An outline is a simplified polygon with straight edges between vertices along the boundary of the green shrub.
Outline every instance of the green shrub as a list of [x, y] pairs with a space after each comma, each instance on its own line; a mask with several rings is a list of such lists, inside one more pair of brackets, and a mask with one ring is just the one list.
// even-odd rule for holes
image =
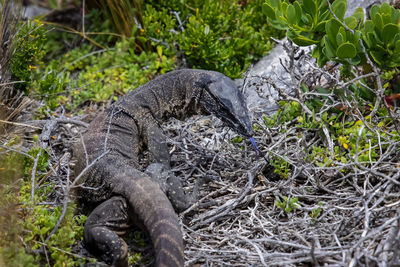
[[376, 4], [371, 7], [370, 14], [371, 20], [366, 21], [362, 30], [362, 37], [370, 55], [373, 59], [380, 67], [389, 68], [400, 66], [400, 28], [399, 24], [400, 20], [400, 11], [389, 5], [388, 3], [384, 2], [380, 7]]
[[177, 29], [177, 24], [176, 17], [172, 15], [169, 9], [165, 8], [158, 10], [151, 5], [146, 5], [144, 11], [142, 15], [142, 20], [143, 24], [140, 29], [138, 26], [135, 33], [136, 37], [136, 42], [139, 46], [139, 51], [145, 50], [147, 51], [152, 49], [158, 46], [163, 46], [166, 56], [175, 56], [177, 52], [176, 47], [180, 34], [179, 29]]
[[[338, 167], [351, 162], [357, 161], [360, 166], [369, 167], [378, 161], [380, 155], [388, 148], [390, 142], [396, 142], [400, 139], [400, 135], [395, 131], [387, 131], [393, 124], [392, 120], [388, 115], [388, 110], [383, 107], [378, 110], [378, 115], [373, 122], [371, 116], [366, 116], [361, 120], [346, 119], [346, 112], [338, 109], [331, 109], [323, 112], [320, 116], [321, 120], [316, 120], [314, 116], [301, 113], [300, 106], [297, 102], [281, 102], [281, 108], [272, 116], [268, 118], [264, 116], [264, 122], [267, 127], [279, 127], [280, 133], [285, 133], [289, 127], [294, 127], [308, 133], [313, 132], [320, 135], [321, 138], [325, 138], [325, 134], [320, 130], [323, 125], [329, 130], [330, 137], [333, 142], [333, 155], [329, 148], [324, 145], [311, 146], [304, 151], [304, 161], [309, 162], [318, 167]], [[270, 163], [274, 168], [274, 172], [284, 178], [290, 177], [290, 164], [279, 157], [272, 156]], [[312, 111], [316, 113], [321, 111], [313, 106], [314, 99], [308, 99], [305, 104], [310, 107]], [[363, 120], [367, 123], [375, 125], [373, 130], [365, 124]], [[349, 171], [343, 168], [342, 172]]]
[[178, 27], [176, 18], [164, 9], [158, 12], [152, 7], [147, 6], [147, 11], [143, 16], [143, 20], [146, 37], [161, 41], [161, 43], [167, 44], [170, 49], [174, 48], [177, 43], [183, 52], [190, 66], [195, 68], [199, 68], [219, 71], [232, 78], [238, 78], [248, 68], [249, 64], [266, 54], [273, 46], [268, 39], [272, 35], [280, 35], [278, 31], [271, 30], [269, 26], [265, 24], [265, 18], [261, 11], [262, 1], [252, 1], [246, 5], [242, 5], [235, 1], [206, 1], [199, 1], [189, 8], [189, 4], [185, 5], [174, 5], [180, 9], [181, 20], [186, 19], [181, 14], [188, 14], [188, 20], [183, 26], [183, 31]]
[[15, 87], [28, 93], [31, 85], [31, 78], [32, 72], [36, 69], [38, 64], [40, 64], [45, 52], [43, 49], [44, 44], [46, 40], [45, 30], [39, 21], [28, 20], [20, 26], [19, 31], [15, 39], [16, 45], [15, 44], [16, 49], [11, 58], [10, 66], [10, 70], [12, 74], [12, 78], [17, 81], [22, 81], [24, 82], [15, 84]]
[[[136, 52], [148, 51], [156, 51], [156, 47], [163, 46], [164, 53], [168, 56], [175, 56], [178, 51], [182, 51], [190, 67], [217, 70], [233, 78], [238, 78], [250, 63], [265, 55], [273, 46], [269, 39], [271, 35], [281, 36], [280, 32], [272, 29], [265, 22], [265, 17], [261, 11], [262, 1], [252, 1], [245, 5], [235, 1], [204, 1], [173, 1], [166, 3], [160, 1], [142, 6], [141, 19], [141, 24], [134, 24], [135, 29], [132, 34], [136, 37], [133, 43]], [[183, 24], [179, 25], [178, 19], [172, 12], [179, 12], [179, 17]]]
[[363, 9], [359, 8], [350, 16], [344, 19], [344, 15], [347, 9], [347, 0], [335, 0], [332, 4], [332, 10], [335, 15], [331, 13], [326, 0], [312, 0], [294, 1], [292, 5], [289, 1], [281, 0], [267, 0], [263, 7], [264, 12], [267, 16], [269, 21], [275, 28], [287, 30], [287, 36], [295, 43], [301, 46], [316, 45], [312, 55], [317, 59], [320, 66], [324, 65], [329, 60], [337, 61], [344, 64], [357, 65], [363, 65], [365, 62], [365, 56], [359, 40], [362, 40], [368, 54], [380, 68], [391, 68], [400, 66], [400, 28], [399, 23], [400, 15], [400, 11], [391, 6], [385, 2], [380, 6], [374, 4], [370, 11], [371, 20], [364, 21], [364, 14]]
[[72, 105], [66, 107], [72, 108], [89, 100], [99, 102], [108, 100], [110, 97], [124, 94], [130, 91], [154, 78], [157, 74], [161, 74], [174, 69], [175, 58], [168, 58], [164, 55], [161, 47], [155, 52], [144, 52], [137, 54], [134, 50], [134, 37], [127, 39], [123, 39], [116, 43], [114, 49], [109, 49], [101, 53], [89, 55], [83, 55], [79, 52], [74, 57], [81, 55], [76, 60], [70, 56], [77, 51], [72, 51], [64, 56], [63, 61], [71, 72], [79, 72], [77, 78], [70, 81], [70, 96], [72, 100]]
[[[49, 263], [53, 266], [77, 266], [84, 263], [83, 258], [71, 252], [72, 246], [76, 246], [76, 242], [83, 239], [83, 225], [86, 219], [84, 215], [78, 216], [74, 215], [75, 204], [69, 204], [64, 218], [57, 231], [46, 241], [61, 215], [62, 206], [57, 206], [53, 204], [44, 204], [49, 202], [48, 197], [54, 190], [54, 184], [45, 181], [41, 186], [36, 188], [33, 203], [31, 197], [31, 174], [33, 166], [33, 160], [26, 156], [25, 163], [25, 173], [26, 179], [21, 182], [21, 186], [18, 192], [13, 195], [13, 199], [18, 203], [23, 203], [20, 208], [19, 216], [13, 217], [14, 224], [19, 227], [12, 228], [21, 239], [14, 242], [1, 243], [1, 252], [8, 266], [37, 266], [43, 263]], [[35, 178], [37, 181], [42, 178], [47, 171], [48, 167], [48, 154], [39, 148], [33, 147], [27, 152], [34, 158], [41, 153], [38, 161]], [[33, 255], [32, 251], [43, 251]], [[23, 240], [24, 249], [20, 240]]]
[[157, 75], [174, 69], [175, 62], [175, 58], [166, 56], [162, 47], [158, 47], [156, 52], [142, 52], [138, 54], [134, 48], [134, 38], [124, 38], [114, 44], [116, 45], [112, 48], [101, 50], [93, 50], [93, 46], [86, 44], [71, 50], [59, 58], [50, 61], [47, 67], [43, 66], [35, 72], [35, 79], [33, 83], [33, 93], [45, 101], [47, 109], [53, 110], [60, 104], [64, 105], [68, 110], [74, 109], [80, 105], [87, 101], [103, 102], [114, 96], [116, 97], [136, 88], [152, 79]]
[[34, 73], [38, 77], [32, 81], [32, 93], [36, 96], [40, 96], [40, 98], [46, 102], [46, 109], [53, 110], [58, 107], [60, 102], [62, 102], [62, 95], [65, 91], [67, 86], [69, 74], [68, 72], [56, 72], [50, 68], [47, 68], [43, 70]]
[[301, 116], [302, 112], [300, 104], [294, 101], [288, 102], [284, 101], [280, 101], [279, 103], [280, 107], [279, 111], [271, 116], [264, 116], [263, 118], [265, 123], [267, 127], [275, 127], [277, 123], [278, 124], [284, 124], [285, 122], [289, 122], [298, 117]]

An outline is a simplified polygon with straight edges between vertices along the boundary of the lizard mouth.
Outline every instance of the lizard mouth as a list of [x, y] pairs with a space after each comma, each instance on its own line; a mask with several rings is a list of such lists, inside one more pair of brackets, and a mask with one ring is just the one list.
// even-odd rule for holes
[[224, 122], [238, 133], [242, 135], [247, 137], [251, 137], [254, 133], [254, 132], [251, 121], [245, 117], [241, 117], [237, 118], [233, 116], [233, 115], [222, 111], [220, 114], [216, 115], [224, 121]]
[[227, 77], [220, 74], [212, 74], [208, 79], [208, 81], [202, 86], [205, 90], [206, 101], [204, 101], [204, 108], [219, 118], [238, 133], [244, 136], [249, 137], [253, 135], [254, 131], [252, 123], [249, 117], [247, 107], [243, 96], [233, 81]]
[[[239, 106], [233, 106], [231, 102], [226, 103], [228, 100], [221, 99], [208, 90], [207, 90], [215, 103], [214, 107], [210, 106], [209, 112], [213, 113], [219, 118], [223, 121], [229, 126], [240, 134], [244, 136], [248, 137], [252, 136], [254, 132], [252, 124], [247, 113], [246, 109]], [[238, 101], [235, 105], [241, 105]], [[220, 107], [215, 110], [215, 106], [216, 106]]]

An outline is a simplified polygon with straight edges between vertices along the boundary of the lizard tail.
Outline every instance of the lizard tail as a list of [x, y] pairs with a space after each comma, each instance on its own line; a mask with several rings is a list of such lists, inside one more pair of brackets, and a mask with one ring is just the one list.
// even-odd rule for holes
[[[149, 234], [153, 244], [155, 253], [155, 266], [160, 266], [179, 267], [184, 266], [184, 250], [183, 239], [178, 218], [169, 200], [160, 188], [158, 184], [152, 181], [149, 176], [134, 169], [130, 169], [129, 176], [135, 178], [124, 179], [124, 183], [115, 183], [116, 187], [114, 191], [126, 197], [130, 206], [146, 228]], [[125, 181], [132, 181], [128, 183]]]

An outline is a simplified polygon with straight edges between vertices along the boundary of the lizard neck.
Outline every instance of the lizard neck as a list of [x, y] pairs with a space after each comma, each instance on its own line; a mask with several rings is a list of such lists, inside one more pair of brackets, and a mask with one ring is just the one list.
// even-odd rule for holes
[[130, 114], [139, 120], [141, 116], [146, 116], [150, 115], [159, 121], [165, 121], [172, 117], [179, 119], [184, 119], [196, 114], [203, 114], [204, 110], [200, 108], [199, 101], [202, 91], [201, 85], [207, 77], [207, 71], [202, 70], [184, 69], [173, 71], [159, 77], [138, 88], [122, 97], [113, 106]]

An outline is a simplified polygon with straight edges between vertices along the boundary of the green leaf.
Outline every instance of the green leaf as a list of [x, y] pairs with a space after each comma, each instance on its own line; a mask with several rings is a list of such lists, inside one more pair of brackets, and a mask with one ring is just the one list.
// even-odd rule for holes
[[300, 23], [302, 15], [302, 10], [300, 5], [298, 1], [295, 1], [293, 4], [294, 8], [295, 6], [296, 14], [296, 20], [297, 24]]
[[376, 4], [374, 4], [370, 9], [370, 18], [376, 17], [375, 16], [380, 10], [379, 6]]
[[351, 16], [346, 18], [345, 17], [345, 21], [344, 19], [346, 25], [351, 29], [355, 29], [358, 24], [358, 20], [355, 17]]
[[287, 8], [287, 18], [289, 23], [292, 24], [296, 24], [297, 22], [296, 11], [294, 6], [293, 5], [289, 5]]
[[399, 31], [399, 25], [394, 24], [390, 23], [391, 24], [386, 24], [383, 28], [382, 32], [382, 36], [383, 42], [387, 44], [392, 41], [394, 37]]
[[296, 36], [298, 37], [292, 38], [291, 38], [294, 43], [300, 46], [307, 46], [315, 44], [318, 44], [319, 42], [306, 37], [301, 35]]
[[44, 235], [50, 230], [49, 227], [43, 227], [40, 229], [40, 233], [43, 235]]
[[357, 53], [356, 51], [356, 47], [352, 44], [348, 42], [341, 44], [338, 48], [336, 52], [336, 55], [340, 58], [342, 59], [351, 58], [355, 57]]
[[327, 57], [323, 55], [324, 56], [320, 56], [317, 60], [317, 63], [320, 68], [322, 68], [329, 60]]
[[326, 21], [321, 21], [323, 22], [319, 22], [315, 28], [314, 31], [317, 32], [322, 32], [325, 28]]
[[374, 27], [375, 27], [373, 22], [371, 20], [367, 20], [366, 22], [365, 20], [364, 27], [364, 33], [370, 32], [374, 31]]
[[[344, 39], [344, 41], [348, 41], [347, 35], [348, 37], [347, 33], [348, 33], [343, 26], [339, 28], [339, 33], [341, 33]], [[340, 45], [338, 44], [337, 44], [338, 46]]]
[[344, 36], [340, 33], [338, 33], [336, 37], [336, 42], [339, 47], [344, 41]]
[[312, 50], [312, 57], [317, 59], [321, 56], [321, 52], [320, 49], [315, 48], [315, 49]]
[[354, 17], [358, 20], [356, 21], [361, 21], [361, 23], [363, 22], [365, 18], [365, 14], [363, 8], [359, 7], [358, 7], [353, 14], [352, 17]]
[[395, 44], [395, 46], [394, 53], [398, 55], [400, 54], [400, 40], [397, 40]]
[[353, 36], [352, 40], [350, 41], [354, 44], [358, 43], [361, 36], [361, 31], [357, 30], [356, 30], [354, 35]]
[[233, 143], [241, 143], [243, 141], [243, 137], [239, 136], [235, 136], [232, 140]]
[[382, 17], [383, 25], [390, 23], [391, 23], [392, 18], [391, 14], [383, 14]]
[[205, 25], [204, 32], [205, 35], [208, 35], [210, 31], [210, 26], [209, 25]]
[[280, 19], [275, 19], [277, 20], [268, 20], [269, 23], [275, 28], [281, 30], [287, 30], [288, 28], [286, 22]]
[[324, 21], [328, 20], [329, 17], [330, 19], [331, 14], [329, 9], [327, 9], [327, 10], [322, 13], [322, 15], [320, 12], [320, 15], [318, 19], [318, 21]]
[[370, 90], [363, 86], [359, 86], [358, 88], [357, 86], [357, 92], [358, 90], [357, 94], [362, 98], [366, 100], [372, 100], [374, 96], [373, 92], [370, 91]]
[[271, 2], [271, 7], [278, 8], [276, 9], [281, 9], [281, 0], [269, 0], [270, 4]]
[[287, 14], [288, 3], [284, 2], [282, 2], [281, 5], [281, 11], [284, 13], [282, 14]]
[[305, 18], [305, 23], [311, 25], [313, 24], [313, 19], [310, 14], [306, 13], [305, 16], [306, 20]]
[[373, 51], [371, 51], [370, 54], [373, 59], [377, 64], [381, 66], [383, 64], [382, 60], [382, 56], [383, 56], [381, 52]]
[[271, 19], [275, 19], [276, 18], [274, 9], [271, 6], [266, 3], [264, 3], [262, 7], [262, 10], [265, 15], [269, 18]]
[[383, 23], [381, 15], [378, 12], [373, 18], [372, 16], [373, 23], [374, 21], [375, 26], [379, 31], [380, 32], [381, 32], [383, 27]]
[[159, 56], [160, 57], [161, 57], [163, 53], [162, 50], [163, 52], [163, 47], [161, 46], [157, 46], [156, 50], [157, 48], [157, 53]]
[[323, 50], [326, 56], [330, 59], [334, 58], [336, 56], [334, 47], [331, 42], [329, 38], [326, 36], [324, 36], [324, 41], [325, 45], [324, 50]]
[[323, 94], [327, 94], [331, 93], [331, 91], [327, 89], [324, 89], [326, 88], [320, 86], [316, 86], [315, 88], [317, 92]]
[[301, 89], [302, 91], [308, 93], [306, 92], [310, 92], [309, 87], [308, 89], [307, 85], [303, 84], [301, 84]]
[[336, 0], [332, 5], [332, 10], [337, 17], [341, 20], [343, 20], [345, 13], [347, 9], [347, 1], [345, 0]]
[[371, 43], [371, 47], [376, 45], [376, 44], [380, 42], [380, 40], [377, 36], [375, 32], [369, 32], [367, 35], [368, 38], [370, 43]]
[[339, 30], [339, 29], [342, 25], [340, 22], [333, 18], [326, 23], [325, 29], [326, 27], [326, 32], [329, 39], [332, 43], [332, 44], [336, 46], [336, 36]]
[[400, 41], [400, 32], [398, 33], [394, 36], [393, 42], [396, 43], [399, 39]]
[[400, 11], [397, 9], [393, 9], [392, 12], [392, 23], [397, 24], [400, 22]]
[[392, 8], [387, 2], [386, 2], [382, 3], [382, 4], [380, 8], [380, 13], [382, 13], [384, 15], [389, 15], [391, 18]]
[[312, 15], [313, 16], [317, 15], [316, 14], [316, 6], [314, 1], [312, 0], [303, 0], [303, 4], [306, 12]]
[[351, 65], [355, 65], [355, 66], [360, 64], [362, 59], [361, 58], [359, 55], [357, 55], [354, 57], [349, 59], [349, 63], [350, 61]]

